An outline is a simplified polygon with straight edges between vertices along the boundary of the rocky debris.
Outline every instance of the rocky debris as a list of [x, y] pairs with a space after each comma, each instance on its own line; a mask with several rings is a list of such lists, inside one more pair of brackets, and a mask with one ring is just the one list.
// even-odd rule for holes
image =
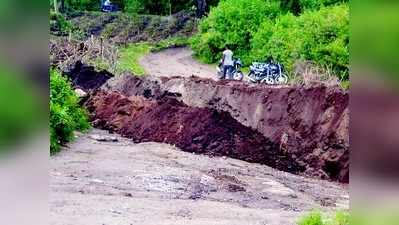
[[165, 96], [174, 96], [189, 106], [198, 107], [205, 107], [230, 113], [232, 117], [242, 124], [257, 130], [272, 142], [278, 145], [279, 149], [292, 157], [300, 165], [305, 168], [304, 175], [343, 182], [349, 182], [349, 93], [337, 87], [327, 87], [322, 85], [289, 87], [288, 86], [278, 87], [262, 85], [254, 85], [241, 82], [216, 81], [194, 77], [187, 78], [175, 77], [166, 78], [154, 77], [139, 77], [123, 76], [109, 80], [102, 88], [106, 90], [114, 90], [128, 96], [139, 95], [152, 99], [161, 99]]
[[112, 78], [114, 75], [104, 70], [102, 71], [96, 71], [93, 66], [89, 66], [85, 64], [84, 64], [80, 61], [78, 61], [66, 71], [64, 71], [64, 74], [68, 77], [69, 77], [72, 83], [75, 88], [83, 90], [85, 92], [96, 89], [100, 87], [105, 83], [106, 83], [108, 79]]
[[108, 90], [117, 91], [121, 93], [126, 96], [144, 96], [145, 98], [158, 99], [165, 95], [163, 90], [161, 90], [161, 83], [160, 78], [153, 77], [149, 76], [144, 79], [141, 77], [135, 76], [131, 74], [127, 73], [124, 75], [112, 78], [107, 81], [100, 89], [107, 91]]
[[112, 136], [98, 135], [91, 135], [90, 138], [97, 141], [102, 142], [118, 142], [118, 139]]
[[[227, 156], [249, 162], [260, 163], [285, 171], [295, 173], [303, 172], [305, 168], [301, 166], [287, 154], [281, 151], [278, 146], [258, 132], [241, 124], [231, 117], [230, 113], [207, 108], [190, 107], [173, 98], [165, 97], [160, 100], [151, 100], [135, 96], [127, 97], [115, 92], [108, 92], [100, 90], [92, 94], [85, 104], [96, 127], [113, 131], [131, 139], [136, 142], [155, 142], [173, 144], [184, 151], [215, 156]], [[231, 187], [232, 190], [238, 191], [243, 189], [239, 187]]]
[[75, 89], [75, 92], [78, 97], [82, 98], [87, 96], [87, 93], [81, 89]]

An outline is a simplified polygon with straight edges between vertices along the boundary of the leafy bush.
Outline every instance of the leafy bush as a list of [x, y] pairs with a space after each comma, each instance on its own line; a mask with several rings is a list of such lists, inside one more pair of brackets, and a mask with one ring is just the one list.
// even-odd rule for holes
[[60, 145], [72, 140], [74, 136], [72, 131], [77, 130], [83, 131], [89, 128], [88, 118], [85, 110], [80, 107], [78, 103], [79, 100], [67, 79], [60, 75], [60, 73], [52, 69], [50, 72], [50, 151], [52, 154], [58, 151]]
[[263, 60], [268, 56], [272, 56], [279, 61], [283, 63], [288, 71], [292, 71], [295, 61], [299, 59], [314, 61], [318, 66], [329, 67], [344, 80], [348, 79], [349, 63], [349, 51], [348, 47], [349, 41], [349, 9], [347, 4], [330, 7], [325, 7], [318, 11], [308, 11], [297, 18], [291, 14], [287, 14], [276, 19], [276, 22], [266, 21], [261, 25], [259, 30], [251, 41], [252, 47], [251, 55], [253, 60]]
[[172, 37], [174, 38], [170, 38], [162, 40], [154, 44], [152, 48], [151, 47], [151, 52], [158, 52], [162, 50], [170, 48], [183, 47], [187, 46], [189, 43], [189, 41], [187, 37]]
[[0, 153], [6, 150], [4, 147], [15, 143], [20, 139], [26, 140], [29, 135], [38, 127], [41, 121], [39, 119], [43, 118], [46, 112], [40, 110], [39, 106], [40, 104], [40, 100], [38, 95], [32, 86], [28, 84], [21, 74], [16, 73], [5, 66], [0, 65], [0, 144]]
[[141, 13], [159, 15], [168, 15], [173, 12], [172, 11], [172, 4], [171, 0], [160, 0], [156, 1], [148, 0], [125, 0], [124, 6], [124, 10], [127, 12], [134, 13]]
[[[118, 3], [125, 12], [133, 13], [159, 15], [167, 15], [177, 13], [184, 10], [190, 10], [196, 7], [195, 0], [159, 0], [155, 1], [151, 0], [120, 0], [114, 3]], [[212, 6], [217, 4], [219, 0], [207, 0], [208, 5]]]
[[302, 58], [313, 61], [323, 66], [331, 66], [334, 71], [339, 75], [341, 79], [348, 79], [349, 63], [349, 51], [348, 47], [349, 43], [349, 6], [346, 4], [335, 6], [322, 8], [321, 10], [313, 12], [309, 11], [300, 16], [298, 22], [299, 28], [303, 36], [303, 40], [300, 53]]
[[87, 11], [91, 11], [100, 10], [101, 2], [100, 0], [65, 0], [65, 4], [66, 6], [76, 10]]
[[248, 63], [248, 53], [250, 49], [250, 41], [261, 23], [266, 19], [274, 19], [280, 12], [279, 3], [276, 1], [266, 0], [254, 0], [250, 1], [246, 0], [224, 0], [226, 1], [221, 1], [217, 7], [211, 9], [208, 17], [201, 21], [199, 28], [200, 30], [199, 34], [192, 39], [191, 43], [196, 55], [203, 61], [209, 63], [216, 62], [220, 57], [220, 53], [227, 44], [244, 62]]
[[349, 225], [349, 214], [345, 212], [339, 211], [335, 213], [335, 215], [327, 217], [323, 217], [323, 215], [318, 211], [313, 211], [303, 217], [298, 221], [298, 225]]
[[[289, 5], [295, 1], [269, 1], [257, 0], [253, 1], [237, 0], [226, 0], [219, 3], [218, 7], [212, 9], [208, 18], [201, 21], [198, 34], [191, 39], [191, 45], [196, 56], [201, 60], [207, 63], [214, 63], [221, 57], [220, 55], [226, 45], [230, 46], [236, 56], [240, 57], [246, 66], [253, 61], [261, 61], [270, 56], [283, 63], [289, 73], [293, 72], [294, 63], [298, 60], [312, 61], [318, 66], [331, 70], [342, 80], [348, 80], [349, 72], [349, 7], [345, 0], [298, 0], [301, 7], [313, 10], [307, 10], [298, 16], [286, 11]], [[333, 5], [327, 7], [324, 5]]]
[[63, 15], [58, 13], [50, 12], [50, 32], [56, 35], [66, 35], [71, 31], [73, 27], [71, 23], [68, 21], [66, 19]]
[[303, 12], [306, 10], [318, 10], [324, 6], [329, 6], [350, 2], [347, 0], [296, 0], [299, 1], [301, 12]]
[[300, 50], [300, 42], [301, 38], [298, 32], [297, 18], [291, 14], [286, 14], [276, 19], [276, 22], [274, 22], [267, 20], [260, 26], [260, 28], [251, 41], [252, 47], [251, 55], [253, 60], [258, 61], [262, 61], [271, 56], [284, 64], [285, 67], [290, 71], [292, 68], [293, 63], [293, 59], [299, 58]]
[[80, 40], [84, 38], [84, 34], [82, 30], [78, 27], [74, 25], [71, 21], [66, 19], [65, 14], [50, 12], [50, 34], [57, 36], [64, 36], [71, 35], [71, 38], [79, 39]]
[[281, 6], [282, 9], [286, 12], [290, 12], [294, 14], [295, 15], [299, 15], [305, 11], [308, 10], [319, 10], [321, 7], [334, 5], [346, 2], [348, 2], [348, 0], [280, 0]]

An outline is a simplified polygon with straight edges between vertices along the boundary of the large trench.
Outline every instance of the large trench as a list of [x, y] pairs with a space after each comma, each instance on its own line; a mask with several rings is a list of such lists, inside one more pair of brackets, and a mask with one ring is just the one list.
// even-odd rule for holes
[[[252, 85], [240, 82], [215, 81], [193, 77], [186, 78], [176, 77], [168, 78], [150, 77], [136, 77], [128, 75], [111, 78], [103, 85], [100, 90], [94, 90], [84, 102], [96, 127], [110, 130], [132, 139], [137, 142], [155, 141], [175, 145], [184, 151], [217, 156], [226, 156], [256, 163], [261, 163], [285, 171], [312, 177], [347, 183], [349, 179], [349, 93], [336, 87], [315, 86], [303, 87], [273, 87], [261, 85]], [[85, 85], [75, 84], [80, 87]]]

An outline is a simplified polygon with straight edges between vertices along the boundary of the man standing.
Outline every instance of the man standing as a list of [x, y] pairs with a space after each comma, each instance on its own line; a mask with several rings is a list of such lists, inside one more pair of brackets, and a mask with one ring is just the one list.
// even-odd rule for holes
[[223, 79], [226, 79], [226, 74], [228, 74], [228, 79], [232, 79], [232, 73], [231, 75], [233, 68], [234, 64], [233, 57], [233, 53], [226, 45], [225, 50], [223, 53], [222, 63], [223, 67], [223, 75], [224, 75]]

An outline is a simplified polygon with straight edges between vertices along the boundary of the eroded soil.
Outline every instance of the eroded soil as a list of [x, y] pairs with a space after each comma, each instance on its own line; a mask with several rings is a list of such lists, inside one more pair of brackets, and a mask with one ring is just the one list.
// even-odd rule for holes
[[82, 135], [57, 155], [52, 157], [50, 176], [50, 204], [51, 224], [72, 224], [76, 225], [99, 224], [113, 225], [118, 224], [152, 225], [181, 224], [212, 224], [235, 225], [294, 224], [298, 217], [312, 208], [319, 208], [328, 211], [334, 208], [348, 208], [348, 192], [347, 187], [329, 182], [304, 178], [275, 170], [266, 166], [223, 157], [211, 157], [183, 152], [167, 144], [151, 143], [136, 144], [119, 136], [95, 129], [86, 134]]
[[305, 169], [304, 175], [348, 183], [349, 179], [349, 93], [337, 87], [327, 87], [322, 85], [312, 86], [277, 87], [262, 85], [253, 85], [241, 82], [217, 81], [195, 77], [184, 78], [180, 77], [161, 78], [148, 76], [142, 78], [130, 76], [122, 76], [110, 80], [101, 88], [108, 91], [116, 91], [126, 96], [143, 96], [149, 99], [161, 100], [170, 96], [182, 101], [186, 106], [212, 109], [221, 113], [226, 111], [238, 122], [257, 131], [277, 145], [280, 151], [288, 154]]

